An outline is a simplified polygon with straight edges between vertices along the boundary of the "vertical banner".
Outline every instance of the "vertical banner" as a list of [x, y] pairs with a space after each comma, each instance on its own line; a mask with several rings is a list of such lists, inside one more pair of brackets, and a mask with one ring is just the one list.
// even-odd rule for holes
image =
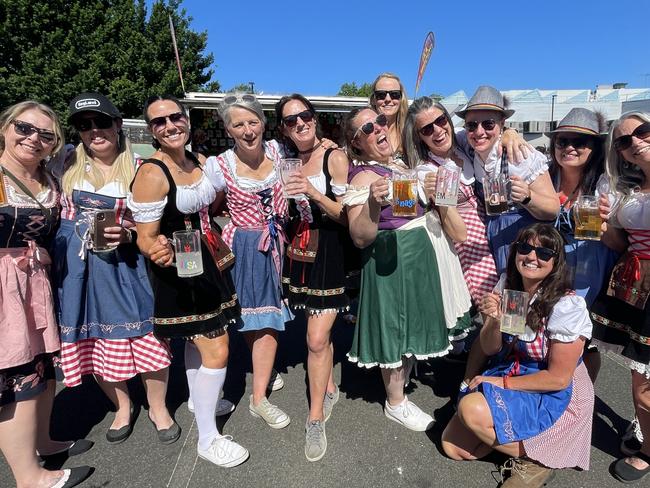
[[176, 39], [175, 32], [171, 15], [169, 15], [169, 23], [172, 41], [175, 55], [176, 63], [178, 68], [179, 76], [183, 92], [185, 94], [185, 90], [180, 59]]
[[418, 92], [420, 83], [422, 79], [434, 47], [434, 36], [432, 32], [429, 32], [426, 37], [424, 43], [421, 55], [420, 60], [416, 82], [415, 89], [415, 95], [416, 97]]

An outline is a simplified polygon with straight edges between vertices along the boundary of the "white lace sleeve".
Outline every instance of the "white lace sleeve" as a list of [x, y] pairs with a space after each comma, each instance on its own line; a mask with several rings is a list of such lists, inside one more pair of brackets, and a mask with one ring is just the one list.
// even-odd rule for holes
[[568, 343], [574, 341], [580, 337], [590, 339], [592, 332], [592, 325], [584, 298], [576, 295], [568, 295], [561, 298], [554, 307], [548, 320], [546, 329], [550, 339]]
[[330, 182], [330, 187], [331, 185], [332, 192], [334, 195], [339, 197], [345, 195], [348, 189], [348, 185], [346, 184], [336, 184], [332, 182]]
[[522, 178], [529, 184], [533, 182], [539, 176], [548, 170], [548, 160], [541, 152], [534, 150], [527, 159], [516, 165], [509, 163], [509, 171], [511, 175], [516, 175]]
[[127, 206], [131, 211], [135, 222], [144, 223], [154, 222], [161, 219], [167, 202], [167, 197], [160, 201], [154, 202], [135, 202], [131, 193], [127, 193]]
[[354, 188], [349, 185], [347, 190], [342, 201], [342, 206], [349, 206], [362, 205], [368, 200], [369, 196], [369, 187]]
[[214, 188], [218, 192], [226, 190], [226, 182], [222, 171], [215, 156], [210, 156], [206, 161], [204, 168], [204, 172], [206, 176]]

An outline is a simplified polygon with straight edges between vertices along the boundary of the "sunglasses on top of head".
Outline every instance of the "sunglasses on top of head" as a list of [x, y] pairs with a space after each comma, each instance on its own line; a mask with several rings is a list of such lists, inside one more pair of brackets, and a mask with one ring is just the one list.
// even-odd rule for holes
[[84, 132], [90, 130], [94, 127], [97, 129], [107, 129], [113, 126], [113, 120], [110, 116], [103, 114], [97, 114], [92, 117], [84, 118], [78, 117], [74, 119], [72, 123], [76, 130], [80, 132]]
[[186, 115], [181, 112], [177, 112], [164, 116], [156, 117], [150, 120], [149, 125], [155, 128], [159, 128], [165, 126], [167, 119], [173, 124], [175, 125], [179, 123], [183, 123], [187, 121]]
[[367, 122], [360, 126], [355, 133], [354, 138], [355, 138], [361, 130], [365, 135], [369, 135], [374, 132], [375, 124], [381, 127], [385, 127], [387, 124], [387, 117], [383, 114], [379, 114], [376, 118], [374, 122], [373, 121]]
[[555, 139], [555, 146], [559, 149], [564, 149], [570, 146], [577, 150], [586, 148], [590, 143], [590, 137], [588, 136], [569, 137], [557, 136]]
[[230, 105], [234, 104], [238, 102], [243, 102], [252, 103], [256, 102], [256, 96], [249, 94], [241, 94], [239, 95], [229, 95], [223, 98], [223, 103], [226, 105]]
[[484, 130], [489, 131], [494, 129], [496, 125], [496, 119], [487, 119], [479, 122], [477, 121], [469, 121], [465, 122], [465, 129], [469, 132], [473, 132], [477, 130], [480, 124]]
[[14, 120], [11, 122], [14, 126], [14, 130], [17, 135], [25, 137], [28, 137], [37, 132], [39, 140], [43, 143], [48, 144], [55, 144], [57, 137], [55, 133], [51, 131], [39, 128], [29, 123], [18, 120]]
[[296, 126], [299, 118], [304, 122], [308, 123], [312, 121], [315, 115], [309, 110], [304, 111], [296, 114], [286, 116], [282, 118], [282, 123], [287, 127], [292, 128]]
[[632, 136], [642, 139], [644, 139], [650, 136], [650, 122], [644, 122], [635, 129], [631, 134], [618, 137], [613, 141], [614, 146], [617, 150], [622, 151], [628, 149], [632, 144]]
[[400, 100], [402, 96], [402, 94], [401, 90], [375, 90], [374, 92], [374, 96], [377, 101], [385, 100], [386, 96], [389, 95], [392, 100]]
[[437, 127], [443, 128], [449, 123], [444, 113], [437, 118], [433, 121], [419, 129], [419, 133], [424, 136], [431, 136], [434, 132], [434, 126], [439, 126]]
[[535, 251], [537, 258], [542, 261], [547, 262], [552, 258], [557, 256], [557, 252], [551, 249], [544, 247], [536, 247], [526, 242], [517, 241], [516, 244], [516, 250], [518, 254], [523, 255], [529, 255], [533, 251]]

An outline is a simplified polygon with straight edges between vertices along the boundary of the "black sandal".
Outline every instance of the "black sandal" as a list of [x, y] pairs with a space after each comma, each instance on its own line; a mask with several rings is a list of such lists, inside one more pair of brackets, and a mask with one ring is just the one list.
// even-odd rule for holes
[[613, 464], [613, 476], [618, 480], [624, 483], [633, 483], [643, 478], [650, 473], [650, 456], [649, 456], [640, 452], [631, 457], [636, 457], [649, 464], [645, 469], [638, 469], [625, 461], [627, 458], [620, 459]]

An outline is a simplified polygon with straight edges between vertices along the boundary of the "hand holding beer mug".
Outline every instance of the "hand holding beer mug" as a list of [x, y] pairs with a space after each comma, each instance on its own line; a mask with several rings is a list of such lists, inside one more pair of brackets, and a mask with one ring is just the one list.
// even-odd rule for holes
[[574, 235], [576, 239], [583, 240], [600, 240], [601, 234], [602, 219], [600, 214], [598, 197], [590, 195], [581, 195], [577, 200], [573, 208], [573, 214], [575, 222], [575, 226]]
[[500, 323], [500, 331], [512, 335], [523, 335], [526, 331], [526, 319], [528, 310], [529, 296], [528, 292], [507, 289], [503, 290], [501, 322]]
[[281, 161], [278, 169], [281, 183], [282, 184], [284, 196], [287, 198], [293, 198], [304, 197], [304, 195], [297, 194], [295, 195], [291, 195], [287, 194], [286, 187], [288, 185], [290, 177], [295, 173], [300, 172], [302, 167], [302, 160], [295, 158], [283, 158]]
[[199, 275], [203, 273], [202, 255], [200, 234], [200, 230], [187, 230], [185, 231], [177, 231], [173, 232], [173, 243], [175, 252], [177, 273], [178, 277], [190, 277]]
[[398, 172], [393, 172], [392, 178], [393, 192], [393, 196], [392, 211], [394, 216], [417, 216], [417, 210], [418, 195], [417, 190], [417, 176], [414, 170], [408, 169], [403, 169]]

